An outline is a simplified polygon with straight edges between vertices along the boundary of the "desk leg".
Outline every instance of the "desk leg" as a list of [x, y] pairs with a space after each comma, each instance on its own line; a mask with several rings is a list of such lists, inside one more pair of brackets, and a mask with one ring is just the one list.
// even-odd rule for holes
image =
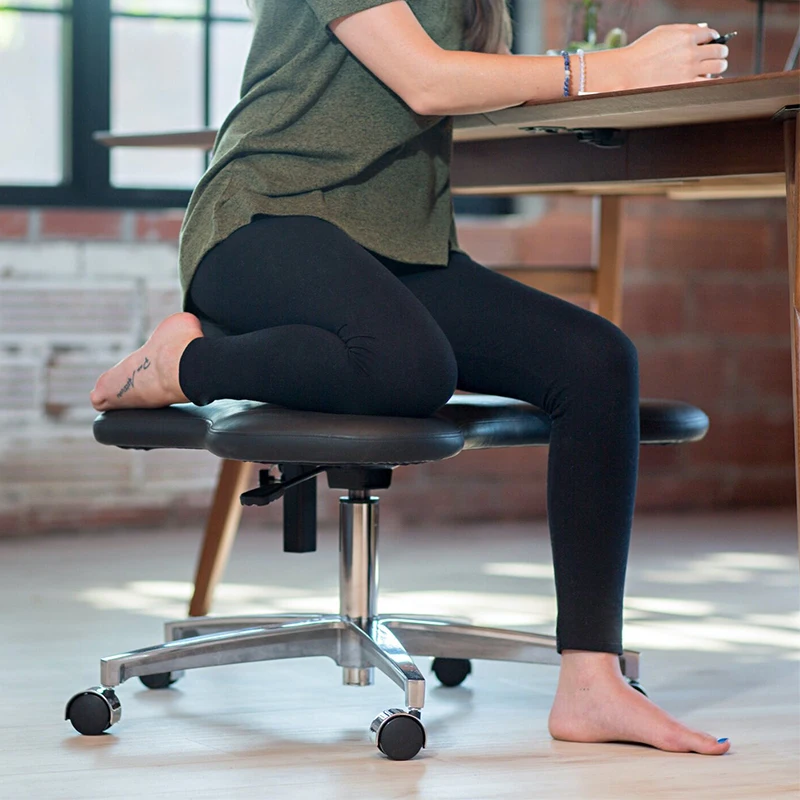
[[784, 122], [785, 159], [787, 190], [787, 225], [789, 244], [789, 267], [791, 315], [792, 361], [795, 449], [795, 468], [798, 521], [798, 531], [800, 535], [800, 423], [797, 418], [800, 411], [800, 374], [798, 370], [798, 355], [800, 351], [800, 248], [798, 244], [798, 227], [800, 227], [800, 200], [798, 193], [800, 186], [800, 159], [797, 154], [800, 149], [800, 129], [795, 118]]
[[597, 267], [596, 282], [596, 312], [620, 327], [622, 324], [623, 272], [623, 197], [614, 195], [594, 197], [593, 260]]
[[189, 607], [189, 616], [204, 616], [208, 614], [216, 585], [220, 579], [227, 563], [231, 547], [237, 533], [242, 512], [242, 507], [239, 500], [240, 495], [249, 489], [253, 468], [251, 463], [228, 460], [224, 460], [221, 466], [213, 505], [207, 522], [195, 579], [194, 593]]

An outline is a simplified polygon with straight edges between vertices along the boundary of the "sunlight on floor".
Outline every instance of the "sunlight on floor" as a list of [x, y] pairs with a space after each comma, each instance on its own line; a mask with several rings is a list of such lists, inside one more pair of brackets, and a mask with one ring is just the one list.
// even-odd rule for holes
[[[751, 585], [756, 593], [772, 586], [789, 586], [796, 582], [796, 562], [792, 557], [766, 553], [722, 552], [684, 561], [678, 569], [644, 570], [639, 574], [639, 591], [625, 599], [626, 647], [645, 650], [685, 650], [720, 653], [744, 650], [746, 654], [789, 660], [800, 659], [800, 612], [739, 614], [727, 603], [663, 596], [667, 591], [663, 583], [678, 585], [685, 594], [691, 584], [702, 586], [705, 594], [713, 583]], [[485, 575], [512, 580], [496, 591], [431, 590], [381, 593], [380, 612], [468, 618], [476, 625], [500, 627], [534, 627], [540, 632], [550, 634], [554, 628], [556, 611], [554, 597], [541, 591], [552, 591], [552, 565], [544, 563], [486, 562], [480, 570]], [[216, 592], [215, 615], [262, 615], [286, 613], [338, 613], [339, 595], [270, 584], [223, 583]], [[94, 587], [80, 592], [78, 599], [98, 610], [122, 610], [162, 619], [182, 619], [193, 587], [188, 581], [131, 581], [118, 587]], [[547, 580], [547, 587], [536, 584], [536, 591], [519, 592], [524, 582]], [[642, 584], [661, 585], [657, 594], [642, 594]]]
[[[758, 574], [758, 583], [764, 586], [789, 587], [796, 581], [796, 577], [791, 571], [794, 561], [791, 557], [750, 553], [717, 553], [697, 561], [690, 561], [681, 570], [669, 569], [655, 569], [643, 570], [639, 576], [643, 579], [655, 583], [678, 584], [702, 584], [717, 582], [747, 584]], [[768, 571], [774, 574], [763, 574]]]
[[[380, 613], [417, 614], [421, 615], [469, 617], [474, 624], [492, 626], [511, 626], [552, 625], [555, 618], [554, 598], [522, 594], [430, 590], [417, 592], [382, 592], [380, 599]], [[339, 595], [307, 593], [274, 585], [223, 584], [219, 589], [215, 603], [215, 615], [237, 614], [235, 615], [286, 613], [338, 613]], [[133, 581], [118, 587], [96, 587], [79, 592], [78, 599], [100, 610], [126, 610], [160, 618], [183, 618], [193, 586], [189, 582]]]

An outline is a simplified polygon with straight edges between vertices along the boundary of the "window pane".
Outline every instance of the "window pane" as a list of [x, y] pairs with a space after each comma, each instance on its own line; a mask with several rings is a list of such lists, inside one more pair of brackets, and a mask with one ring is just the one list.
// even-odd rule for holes
[[111, 182], [113, 186], [125, 188], [172, 189], [192, 189], [198, 182], [205, 168], [203, 151], [188, 150], [175, 148], [116, 148], [111, 150]]
[[63, 8], [64, 4], [63, 0], [5, 0], [1, 5], [16, 6], [21, 6], [27, 8]]
[[243, 71], [254, 29], [251, 24], [234, 22], [226, 23], [212, 23], [211, 62], [211, 125], [218, 127], [239, 99]]
[[201, 15], [205, 13], [205, 0], [112, 0], [112, 11], [139, 14], [154, 14]]
[[212, 0], [211, 8], [211, 12], [213, 16], [250, 18], [251, 12], [247, 5], [247, 0]]
[[[162, 131], [195, 129], [203, 126], [203, 26], [201, 22], [118, 18], [112, 21], [112, 73], [111, 128], [116, 131]], [[177, 150], [125, 149], [114, 148], [111, 154], [111, 181], [118, 186], [161, 188], [184, 188], [194, 186], [203, 171], [204, 159], [202, 152]]]
[[0, 183], [50, 185], [60, 183], [63, 177], [62, 136], [63, 105], [61, 87], [62, 30], [63, 23], [61, 14], [42, 14], [18, 12], [0, 12], [0, 74], [2, 78], [2, 118], [7, 122], [0, 127]]

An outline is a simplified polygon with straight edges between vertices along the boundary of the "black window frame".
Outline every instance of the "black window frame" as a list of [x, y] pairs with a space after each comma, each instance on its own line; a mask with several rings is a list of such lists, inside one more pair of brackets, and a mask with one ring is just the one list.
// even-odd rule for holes
[[[121, 17], [200, 21], [204, 27], [204, 72], [203, 76], [204, 126], [210, 125], [211, 63], [211, 38], [212, 22], [247, 22], [247, 18], [211, 15], [211, 0], [204, 0], [204, 13], [197, 15], [112, 13], [112, 0], [65, 0], [62, 8], [37, 8], [0, 0], [0, 11], [15, 11], [30, 14], [58, 14], [64, 18], [62, 46], [63, 133], [62, 137], [64, 176], [62, 183], [50, 186], [0, 184], [0, 207], [9, 206], [156, 209], [183, 208], [188, 205], [192, 189], [157, 189], [116, 187], [110, 181], [111, 150], [92, 139], [95, 132], [109, 130], [111, 123], [111, 57], [112, 17]], [[455, 197], [455, 213], [476, 214], [506, 214], [512, 211], [511, 198], [485, 197]]]
[[116, 187], [110, 181], [111, 150], [93, 140], [93, 133], [111, 128], [111, 56], [112, 18], [159, 19], [195, 21], [203, 24], [203, 69], [204, 126], [210, 125], [211, 85], [211, 38], [212, 22], [232, 22], [246, 24], [247, 18], [211, 14], [211, 0], [203, 0], [204, 12], [198, 15], [112, 12], [112, 0], [68, 0], [62, 8], [32, 8], [0, 0], [0, 9], [33, 14], [56, 14], [64, 17], [62, 48], [63, 133], [64, 178], [62, 183], [53, 186], [0, 184], [0, 206], [52, 206], [96, 208], [101, 207], [154, 209], [185, 207], [189, 201], [191, 189], [157, 189]]

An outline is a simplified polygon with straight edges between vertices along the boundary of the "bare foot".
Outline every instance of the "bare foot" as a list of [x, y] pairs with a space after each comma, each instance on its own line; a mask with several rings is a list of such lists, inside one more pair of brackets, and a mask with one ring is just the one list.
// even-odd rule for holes
[[91, 403], [97, 411], [126, 408], [160, 408], [176, 403], [189, 403], [179, 384], [178, 369], [181, 356], [190, 341], [203, 336], [199, 320], [192, 314], [183, 312], [171, 315], [161, 322], [144, 345], [100, 376], [90, 396]]
[[719, 742], [716, 737], [686, 727], [630, 686], [620, 672], [618, 657], [612, 654], [580, 651], [565, 651], [562, 655], [562, 664], [558, 687], [549, 720], [549, 730], [554, 739], [577, 742], [630, 742], [647, 744], [659, 749], [672, 752], [693, 752], [710, 755], [722, 755], [730, 749], [730, 741]]

